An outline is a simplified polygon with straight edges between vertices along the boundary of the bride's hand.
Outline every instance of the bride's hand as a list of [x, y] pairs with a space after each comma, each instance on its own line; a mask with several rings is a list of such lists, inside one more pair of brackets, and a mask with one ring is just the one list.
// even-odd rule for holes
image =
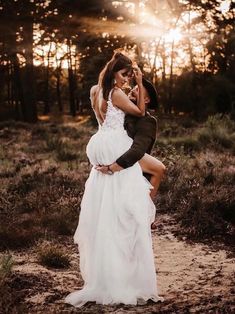
[[143, 76], [141, 71], [139, 67], [136, 65], [137, 66], [133, 66], [133, 70], [135, 79], [138, 86], [141, 85], [142, 85], [142, 76]]

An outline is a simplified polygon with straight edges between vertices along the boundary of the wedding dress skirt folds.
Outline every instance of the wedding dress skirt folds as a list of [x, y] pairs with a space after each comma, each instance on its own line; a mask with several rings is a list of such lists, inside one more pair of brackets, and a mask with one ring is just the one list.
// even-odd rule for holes
[[143, 177], [141, 169], [138, 163], [131, 167], [111, 175], [103, 174], [95, 170], [95, 165], [107, 165], [112, 163], [130, 148], [132, 140], [127, 134], [123, 127], [124, 119], [124, 113], [109, 102], [105, 121], [96, 134], [92, 136], [87, 146], [87, 155], [93, 167], [87, 180], [81, 206], [79, 221], [74, 237], [74, 241], [78, 245], [80, 256], [80, 269], [84, 284], [82, 289], [71, 293], [65, 298], [65, 302], [79, 308], [90, 300], [100, 304], [112, 304], [116, 303], [137, 304], [139, 299], [157, 301], [162, 300], [158, 295], [150, 226], [155, 216], [155, 207], [149, 195], [151, 186], [149, 182]]

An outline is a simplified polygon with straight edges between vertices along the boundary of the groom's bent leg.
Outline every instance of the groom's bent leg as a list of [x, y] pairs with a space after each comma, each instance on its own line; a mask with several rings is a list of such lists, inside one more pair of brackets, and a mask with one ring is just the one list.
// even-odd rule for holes
[[164, 174], [166, 170], [166, 168], [162, 162], [157, 159], [153, 157], [148, 154], [145, 154], [143, 158], [139, 161], [140, 166], [141, 166], [143, 172], [145, 172], [151, 175], [151, 177], [150, 182], [153, 187], [150, 194], [151, 198], [153, 199], [155, 198], [161, 181]]

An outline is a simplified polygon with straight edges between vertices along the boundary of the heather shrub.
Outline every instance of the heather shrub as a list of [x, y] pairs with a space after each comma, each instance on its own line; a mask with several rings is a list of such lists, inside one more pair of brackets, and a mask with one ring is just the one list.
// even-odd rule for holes
[[9, 313], [7, 312], [11, 309], [12, 311], [14, 307], [12, 303], [14, 302], [14, 298], [17, 296], [13, 296], [9, 284], [10, 276], [12, 271], [13, 261], [12, 256], [8, 254], [9, 255], [3, 255], [1, 259], [0, 266], [0, 292], [1, 296], [0, 301], [0, 312], [3, 313]]
[[182, 120], [181, 118], [180, 124], [183, 125], [181, 126], [187, 129], [193, 128], [197, 126], [196, 122], [191, 118], [193, 117], [188, 116], [186, 118], [185, 116]]
[[171, 212], [175, 214], [182, 227], [180, 232], [187, 235], [190, 238], [202, 240], [218, 236], [224, 239], [231, 240], [234, 232], [234, 227], [235, 215], [234, 211], [235, 205], [235, 166], [232, 157], [228, 155], [221, 155], [219, 156], [215, 153], [202, 153], [195, 156], [187, 156], [183, 155], [182, 158], [175, 158], [175, 162], [166, 155], [164, 161], [167, 168], [167, 173], [160, 186], [159, 192], [156, 203], [159, 210], [162, 209], [167, 212]]
[[3, 255], [1, 259], [0, 270], [0, 288], [4, 283], [4, 282], [9, 275], [10, 275], [12, 268], [13, 264], [13, 260], [11, 255], [9, 254], [7, 255]]
[[17, 177], [6, 179], [5, 188], [0, 190], [0, 207], [2, 215], [0, 222], [0, 249], [17, 249], [33, 245], [38, 239], [43, 238], [45, 234], [49, 234], [72, 235], [78, 222], [78, 213], [80, 205], [81, 196], [83, 192], [85, 179], [87, 175], [87, 168], [81, 175], [77, 172], [65, 172], [61, 173], [56, 165], [48, 164], [40, 167], [36, 165], [26, 167], [19, 173]]
[[196, 151], [200, 150], [200, 145], [196, 137], [190, 136], [182, 136], [184, 137], [179, 137], [171, 139], [169, 142], [175, 146], [177, 149], [182, 148], [185, 152]]
[[35, 138], [44, 139], [44, 138], [46, 135], [48, 131], [47, 129], [48, 129], [46, 125], [40, 124], [35, 124], [37, 125], [33, 126], [31, 133], [32, 137]]
[[0, 129], [8, 128], [13, 129], [23, 129], [27, 130], [31, 129], [32, 126], [29, 124], [25, 122], [12, 120], [7, 120], [5, 121], [1, 121], [0, 124]]
[[66, 161], [75, 160], [77, 157], [77, 152], [76, 154], [75, 149], [72, 145], [65, 141], [60, 141], [60, 142], [56, 148], [56, 153], [58, 160], [62, 161]]
[[47, 133], [45, 133], [44, 139], [45, 137], [47, 147], [49, 151], [53, 151], [54, 150], [59, 146], [61, 145], [61, 141], [59, 137], [54, 135], [51, 135]]
[[[75, 204], [70, 204], [65, 205], [59, 204], [56, 207], [54, 211], [46, 212], [42, 215], [41, 220], [41, 225], [47, 228], [48, 229], [53, 231], [59, 235], [73, 235], [75, 231], [78, 221], [78, 214], [79, 204], [77, 204], [77, 200], [75, 200]], [[72, 203], [72, 199], [71, 202]]]
[[206, 122], [198, 129], [194, 130], [192, 134], [186, 132], [180, 131], [179, 127], [176, 127], [174, 123], [170, 126], [167, 124], [163, 130], [161, 131], [159, 141], [165, 144], [169, 144], [173, 145], [176, 149], [180, 150], [184, 149], [184, 152], [189, 153], [207, 149], [211, 149], [216, 150], [223, 151], [223, 149], [227, 149], [233, 152], [235, 151], [235, 122], [227, 115], [223, 115], [217, 114], [213, 116], [209, 116]]
[[32, 289], [35, 288], [35, 283], [39, 282], [42, 275], [41, 273], [39, 278], [31, 274], [21, 274], [13, 271], [12, 268], [14, 264], [11, 254], [6, 254], [8, 255], [3, 255], [0, 266], [0, 292], [1, 296], [0, 301], [0, 313], [8, 314], [13, 313], [28, 313], [29, 309], [24, 299], [28, 296], [28, 289]]
[[15, 165], [12, 161], [12, 160], [5, 159], [1, 159], [1, 156], [0, 158], [0, 178], [5, 178], [12, 177], [16, 174], [17, 170]]
[[203, 127], [197, 132], [197, 134], [199, 142], [203, 144], [203, 146], [210, 145], [217, 149], [218, 149], [220, 145], [222, 148], [232, 148], [234, 144], [234, 142], [235, 122], [227, 115], [221, 116], [223, 115], [217, 114], [213, 116], [209, 116]]
[[36, 220], [32, 218], [24, 219], [21, 217], [16, 217], [19, 219], [15, 220], [11, 217], [12, 218], [8, 217], [1, 220], [0, 227], [0, 250], [6, 250], [11, 249], [16, 250], [29, 247], [33, 245], [39, 238], [43, 236], [43, 231], [38, 225]]
[[184, 230], [190, 238], [197, 239], [204, 239], [224, 237], [226, 234], [231, 236], [234, 235], [233, 230], [232, 223], [234, 223], [234, 214], [232, 217], [232, 213], [231, 209], [235, 207], [235, 198], [230, 194], [228, 199], [227, 195], [224, 196], [225, 191], [223, 190], [218, 193], [218, 191], [211, 191], [211, 194], [203, 193], [203, 189], [199, 189], [198, 191], [189, 198], [187, 205], [181, 204], [182, 208], [178, 214], [178, 218]]
[[60, 132], [63, 136], [68, 137], [72, 139], [77, 140], [81, 138], [81, 137], [84, 136], [84, 133], [82, 129], [81, 131], [79, 127], [79, 129], [75, 127], [62, 125], [59, 130], [60, 130]]
[[39, 263], [43, 265], [43, 266], [55, 268], [67, 268], [70, 266], [70, 262], [69, 255], [62, 249], [57, 245], [48, 243], [47, 241], [39, 246], [37, 256], [38, 254], [38, 259]]

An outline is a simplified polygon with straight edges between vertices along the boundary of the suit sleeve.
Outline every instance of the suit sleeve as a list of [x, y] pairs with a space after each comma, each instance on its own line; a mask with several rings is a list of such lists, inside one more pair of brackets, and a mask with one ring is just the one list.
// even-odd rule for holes
[[138, 122], [137, 128], [137, 131], [134, 137], [132, 145], [127, 152], [126, 152], [116, 160], [116, 163], [123, 168], [127, 168], [132, 166], [138, 161], [142, 158], [152, 144], [154, 143], [156, 135], [156, 123], [155, 119], [151, 118], [148, 118]]

